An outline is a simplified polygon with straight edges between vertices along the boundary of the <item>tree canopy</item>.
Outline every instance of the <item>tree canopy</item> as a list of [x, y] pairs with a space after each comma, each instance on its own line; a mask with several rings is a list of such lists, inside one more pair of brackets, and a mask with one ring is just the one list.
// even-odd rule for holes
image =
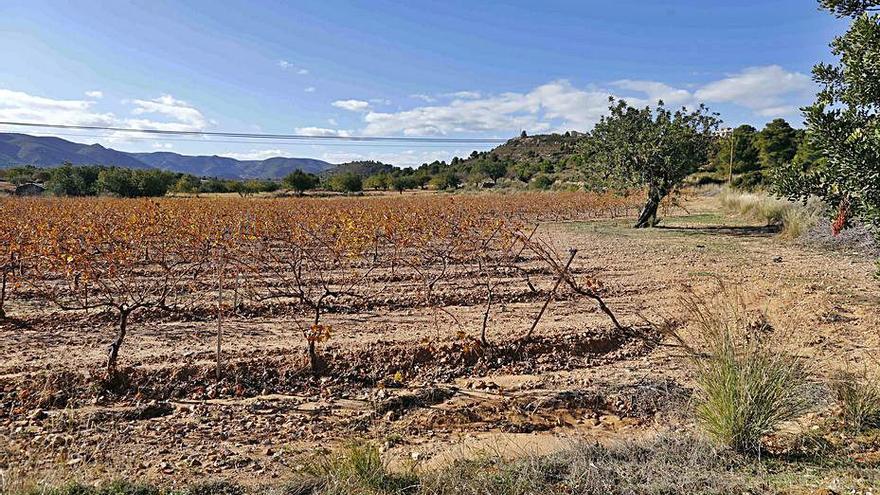
[[813, 68], [813, 78], [821, 87], [814, 104], [804, 109], [808, 129], [806, 137], [822, 159], [800, 160], [778, 170], [775, 185], [777, 193], [792, 198], [804, 198], [815, 193], [836, 207], [840, 225], [845, 225], [847, 219], [854, 215], [876, 225], [880, 224], [880, 90], [880, 15], [869, 13], [878, 6], [878, 2], [836, 0], [822, 0], [821, 5], [836, 14], [855, 17], [849, 30], [831, 43], [832, 53], [840, 59], [837, 64], [820, 63]]
[[283, 181], [284, 185], [295, 191], [301, 195], [304, 191], [314, 189], [319, 183], [318, 177], [313, 174], [306, 173], [301, 170], [295, 170], [284, 178]]
[[602, 118], [584, 142], [583, 149], [586, 164], [604, 169], [619, 187], [638, 187], [647, 189], [647, 200], [636, 224], [636, 228], [654, 226], [657, 222], [657, 210], [661, 200], [678, 187], [685, 177], [707, 162], [719, 121], [705, 106], [701, 105], [695, 110], [680, 109], [674, 112], [666, 108], [661, 100], [655, 108], [636, 108], [628, 105], [625, 101], [611, 98], [610, 115]]

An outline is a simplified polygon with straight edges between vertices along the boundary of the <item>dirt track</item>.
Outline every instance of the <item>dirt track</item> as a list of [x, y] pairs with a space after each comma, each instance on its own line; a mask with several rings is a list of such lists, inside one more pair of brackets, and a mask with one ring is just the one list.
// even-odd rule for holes
[[[52, 375], [57, 390], [35, 389], [28, 393], [65, 396], [65, 400], [0, 416], [0, 467], [8, 477], [110, 479], [123, 475], [154, 478], [164, 483], [209, 478], [231, 478], [247, 483], [265, 483], [290, 475], [305, 455], [355, 436], [377, 440], [398, 463], [411, 459], [428, 465], [482, 449], [499, 449], [512, 455], [527, 450], [550, 451], [574, 437], [612, 438], [635, 435], [678, 424], [689, 393], [689, 379], [682, 363], [648, 333], [620, 336], [590, 300], [563, 292], [542, 320], [536, 334], [545, 345], [523, 361], [463, 347], [478, 333], [484, 310], [476, 284], [462, 277], [445, 289], [456, 300], [445, 308], [459, 323], [428, 309], [394, 304], [406, 291], [391, 292], [387, 304], [367, 313], [332, 313], [325, 318], [335, 332], [322, 349], [338, 371], [323, 380], [300, 376], [293, 371], [301, 364], [303, 342], [291, 315], [281, 311], [227, 321], [224, 348], [230, 378], [216, 391], [210, 384], [214, 328], [213, 321], [159, 321], [150, 317], [134, 321], [121, 359], [144, 385], [142, 395], [114, 399], [99, 391], [91, 393], [79, 374], [101, 366], [113, 323], [98, 315], [66, 315], [12, 301], [7, 312], [31, 323], [5, 323], [0, 326], [0, 387], [26, 387]], [[687, 205], [689, 212], [665, 220], [661, 229], [632, 231], [624, 220], [543, 225], [539, 233], [561, 250], [579, 248], [574, 270], [581, 275], [594, 274], [605, 283], [608, 304], [627, 326], [644, 327], [643, 319], [679, 318], [678, 300], [686, 286], [710, 287], [717, 277], [741, 286], [752, 304], [767, 311], [779, 332], [792, 333], [814, 358], [823, 373], [864, 363], [880, 349], [880, 289], [873, 260], [860, 254], [806, 248], [777, 239], [772, 229], [718, 214], [713, 198], [699, 198]], [[529, 327], [542, 301], [510, 281], [487, 329], [490, 342], [508, 344]], [[552, 275], [538, 273], [532, 281], [542, 290], [552, 285]], [[419, 365], [413, 356], [434, 348], [432, 359]], [[360, 367], [373, 373], [357, 381]]]

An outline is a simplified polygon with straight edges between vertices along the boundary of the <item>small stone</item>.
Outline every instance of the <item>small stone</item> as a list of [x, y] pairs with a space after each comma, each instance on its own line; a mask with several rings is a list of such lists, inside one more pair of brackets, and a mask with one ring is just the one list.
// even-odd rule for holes
[[33, 420], [40, 420], [44, 419], [48, 416], [47, 414], [44, 410], [40, 409], [35, 409], [28, 415], [28, 419]]

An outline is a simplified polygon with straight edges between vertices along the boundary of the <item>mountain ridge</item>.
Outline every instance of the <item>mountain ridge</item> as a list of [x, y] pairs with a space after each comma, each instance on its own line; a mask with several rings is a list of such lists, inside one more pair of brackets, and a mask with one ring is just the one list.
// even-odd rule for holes
[[29, 165], [49, 168], [59, 166], [66, 162], [76, 165], [101, 165], [143, 169], [159, 169], [189, 174], [201, 177], [215, 177], [227, 179], [279, 179], [296, 170], [317, 174], [333, 168], [334, 164], [313, 158], [272, 157], [262, 160], [243, 160], [215, 155], [211, 156], [185, 155], [172, 152], [128, 152], [120, 151], [97, 144], [83, 144], [52, 136], [35, 136], [17, 133], [0, 133], [0, 168]]

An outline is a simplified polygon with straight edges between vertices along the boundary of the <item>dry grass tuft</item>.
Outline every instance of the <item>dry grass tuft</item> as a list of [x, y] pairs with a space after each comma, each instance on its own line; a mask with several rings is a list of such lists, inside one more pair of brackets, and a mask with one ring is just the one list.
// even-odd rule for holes
[[843, 373], [833, 379], [832, 384], [838, 402], [842, 409], [842, 416], [847, 429], [857, 432], [873, 428], [880, 428], [880, 380], [866, 371], [859, 373]]
[[783, 422], [797, 418], [811, 407], [811, 382], [803, 359], [779, 345], [771, 345], [770, 341], [779, 338], [763, 312], [748, 310], [740, 291], [729, 288], [719, 282], [719, 290], [709, 296], [692, 294], [683, 298], [683, 305], [690, 319], [691, 332], [685, 337], [676, 332], [670, 332], [686, 352], [686, 356], [693, 365], [699, 392], [696, 401], [697, 417], [707, 433], [718, 442], [739, 452], [760, 453], [762, 437], [777, 429]]
[[727, 211], [734, 214], [764, 223], [769, 226], [773, 225], [782, 227], [782, 235], [790, 239], [796, 239], [808, 231], [822, 219], [826, 208], [824, 204], [817, 200], [811, 200], [804, 204], [775, 198], [764, 193], [747, 193], [724, 190], [719, 196], [722, 207]]

